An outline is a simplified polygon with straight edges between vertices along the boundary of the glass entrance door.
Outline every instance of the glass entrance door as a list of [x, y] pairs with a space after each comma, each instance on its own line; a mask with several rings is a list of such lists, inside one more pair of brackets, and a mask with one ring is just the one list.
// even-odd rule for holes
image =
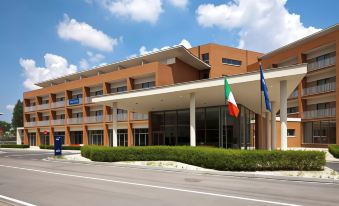
[[147, 142], [148, 136], [148, 128], [135, 128], [134, 131], [134, 145], [137, 146], [146, 146], [148, 141]]
[[117, 133], [118, 142], [118, 146], [128, 146], [128, 133], [127, 129], [118, 129], [118, 135]]
[[29, 133], [29, 145], [32, 146], [36, 146], [36, 134], [34, 133]]

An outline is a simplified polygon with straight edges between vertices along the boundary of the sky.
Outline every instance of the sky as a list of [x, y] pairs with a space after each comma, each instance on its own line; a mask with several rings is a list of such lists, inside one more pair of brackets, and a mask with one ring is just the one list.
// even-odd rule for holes
[[70, 0], [2, 0], [0, 8], [0, 102], [0, 120], [11, 121], [13, 107], [17, 100], [22, 98], [24, 92], [39, 88], [34, 83], [113, 62], [175, 45], [183, 45], [188, 48], [207, 43], [216, 43], [265, 53], [310, 34], [333, 25], [339, 22], [339, 0], [322, 0], [321, 2], [313, 0], [225, 0], [206, 1], [200, 0]]

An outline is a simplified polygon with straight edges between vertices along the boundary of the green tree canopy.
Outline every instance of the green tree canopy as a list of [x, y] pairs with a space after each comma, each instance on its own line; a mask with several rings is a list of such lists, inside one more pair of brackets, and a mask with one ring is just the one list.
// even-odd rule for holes
[[23, 127], [23, 105], [20, 99], [19, 99], [16, 104], [13, 110], [12, 122], [12, 126], [15, 132], [16, 132], [17, 127]]

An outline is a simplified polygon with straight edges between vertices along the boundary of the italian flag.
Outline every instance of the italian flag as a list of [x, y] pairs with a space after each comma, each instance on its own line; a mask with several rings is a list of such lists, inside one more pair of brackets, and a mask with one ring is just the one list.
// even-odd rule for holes
[[227, 80], [225, 76], [224, 81], [225, 97], [228, 104], [229, 111], [231, 116], [238, 117], [239, 111], [239, 109], [238, 108], [232, 92], [229, 85]]

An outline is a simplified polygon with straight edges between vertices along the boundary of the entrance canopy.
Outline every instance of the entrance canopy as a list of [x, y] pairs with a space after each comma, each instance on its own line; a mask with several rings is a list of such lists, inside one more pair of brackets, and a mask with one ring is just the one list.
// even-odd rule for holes
[[[116, 103], [117, 108], [142, 113], [147, 113], [153, 111], [158, 111], [190, 108], [190, 94], [194, 93], [195, 97], [196, 107], [203, 107], [216, 106], [225, 104], [224, 83], [224, 78], [215, 78], [182, 83], [178, 84], [130, 91], [115, 94], [111, 94], [98, 97], [91, 99], [95, 103], [112, 106], [112, 103]], [[280, 82], [286, 80], [287, 86], [287, 96], [289, 96], [297, 86], [307, 72], [307, 64], [300, 64], [291, 66], [264, 70], [264, 74], [269, 94], [270, 101], [275, 102], [273, 111], [279, 110], [280, 98]], [[260, 73], [258, 71], [247, 73], [229, 76], [227, 78], [237, 103], [243, 105], [256, 113], [260, 113], [261, 96], [260, 85]], [[265, 101], [262, 99], [262, 111], [265, 112]]]

